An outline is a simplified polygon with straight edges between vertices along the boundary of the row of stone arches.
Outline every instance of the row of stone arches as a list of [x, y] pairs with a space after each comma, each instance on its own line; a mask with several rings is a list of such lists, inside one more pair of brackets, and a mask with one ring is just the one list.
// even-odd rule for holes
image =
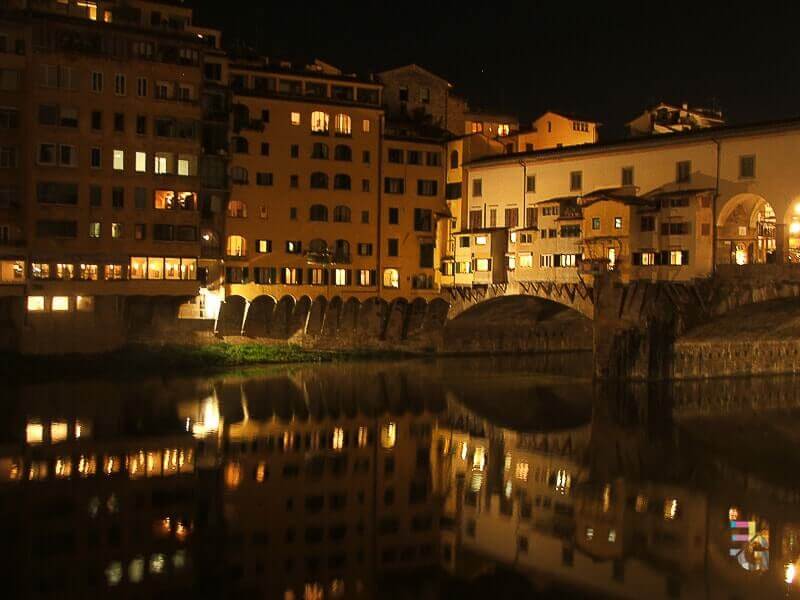
[[287, 339], [297, 335], [332, 338], [339, 336], [347, 337], [362, 336], [370, 340], [403, 340], [420, 333], [434, 331], [443, 327], [450, 307], [445, 300], [438, 298], [429, 302], [420, 297], [412, 301], [399, 297], [391, 302], [375, 297], [366, 299], [318, 296], [314, 299], [306, 295], [296, 298], [288, 294], [278, 299], [268, 295], [258, 296], [249, 302], [242, 296], [234, 295], [226, 298], [220, 309], [215, 328], [219, 335], [277, 338]]

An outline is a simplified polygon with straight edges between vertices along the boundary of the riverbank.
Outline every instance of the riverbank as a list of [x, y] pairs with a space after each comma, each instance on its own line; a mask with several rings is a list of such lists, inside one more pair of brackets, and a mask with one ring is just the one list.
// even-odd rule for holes
[[112, 375], [124, 378], [137, 378], [147, 374], [173, 375], [177, 374], [206, 373], [238, 367], [278, 364], [340, 362], [357, 360], [392, 359], [406, 358], [413, 355], [404, 352], [365, 350], [323, 350], [307, 349], [295, 344], [266, 344], [254, 343], [234, 344], [222, 342], [208, 345], [190, 345], [168, 344], [162, 345], [130, 344], [111, 352], [92, 354], [36, 355], [25, 356], [14, 353], [0, 354], [0, 377], [15, 379], [39, 380], [52, 378], [104, 376]]

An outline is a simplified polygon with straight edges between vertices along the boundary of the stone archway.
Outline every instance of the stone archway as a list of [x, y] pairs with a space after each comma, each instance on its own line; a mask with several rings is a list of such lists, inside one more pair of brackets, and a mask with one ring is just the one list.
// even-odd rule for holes
[[244, 324], [245, 312], [247, 308], [247, 302], [244, 297], [237, 295], [226, 296], [226, 298], [221, 304], [217, 319], [215, 330], [220, 335], [238, 336], [242, 334], [242, 329]]
[[[732, 197], [724, 203], [719, 211], [717, 219], [717, 237], [716, 262], [720, 265], [735, 265], [762, 264], [778, 262], [778, 230], [784, 230], [779, 226], [774, 208], [766, 199], [759, 195], [751, 193], [741, 193]], [[800, 237], [798, 237], [798, 247], [800, 250]], [[695, 235], [699, 232], [691, 232]]]
[[243, 331], [246, 336], [253, 337], [268, 337], [275, 310], [277, 303], [274, 297], [267, 295], [257, 297], [251, 302], [247, 312]]

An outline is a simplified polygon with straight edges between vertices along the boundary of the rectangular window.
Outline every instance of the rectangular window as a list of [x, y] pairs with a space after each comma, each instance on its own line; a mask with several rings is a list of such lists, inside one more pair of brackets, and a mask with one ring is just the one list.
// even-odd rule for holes
[[478, 209], [479, 210], [471, 210], [469, 213], [469, 228], [474, 230], [475, 229], [480, 229], [482, 226], [482, 211]]
[[389, 207], [388, 218], [389, 224], [396, 225], [399, 223], [399, 209], [395, 207]]
[[113, 170], [124, 170], [124, 150], [116, 149], [113, 152]]
[[359, 243], [357, 246], [357, 251], [359, 256], [372, 256], [373, 251], [373, 247], [371, 243]]
[[91, 185], [89, 188], [89, 195], [90, 207], [98, 207], [102, 206], [102, 187], [100, 186]]
[[301, 123], [301, 116], [299, 112], [291, 112], [290, 119], [290, 121], [291, 125], [295, 126], [299, 126]]
[[258, 172], [256, 177], [256, 181], [257, 185], [266, 186], [273, 186], [273, 174], [265, 172]]
[[270, 144], [267, 142], [262, 142], [261, 145], [261, 155], [264, 156], [269, 156], [270, 150]]
[[622, 229], [623, 220], [622, 217], [615, 217], [614, 220], [614, 228], [617, 229]]
[[755, 156], [753, 155], [740, 156], [739, 169], [739, 178], [746, 179], [755, 178]]
[[426, 209], [414, 208], [414, 227], [415, 231], [431, 232], [432, 228], [432, 210]]
[[112, 188], [112, 207], [116, 209], [120, 209], [124, 208], [124, 188], [116, 186]]
[[146, 208], [147, 198], [147, 190], [144, 188], [136, 187], [134, 191], [134, 207], [138, 210], [142, 210]]
[[442, 165], [442, 156], [440, 152], [426, 152], [426, 166], [439, 167]]
[[386, 177], [384, 189], [385, 193], [396, 194], [404, 194], [404, 179], [400, 178]]
[[145, 240], [146, 238], [146, 224], [134, 224], [134, 239], [138, 241]]
[[438, 192], [438, 182], [435, 180], [424, 180], [420, 179], [418, 182], [418, 189], [417, 194], [420, 196], [436, 196]]
[[401, 164], [404, 162], [404, 154], [402, 149], [392, 148], [388, 148], [388, 162], [392, 163]]
[[56, 144], [46, 143], [41, 143], [39, 147], [37, 162], [41, 165], [55, 165], [57, 161], [56, 152]]
[[145, 152], [138, 152], [138, 150], [135, 154], [135, 168], [136, 172], [146, 172], [147, 162], [147, 156]]
[[475, 197], [482, 197], [482, 179], [473, 179], [472, 184], [472, 195]]
[[264, 254], [272, 252], [272, 240], [261, 239], [256, 241], [256, 252]]
[[18, 148], [11, 146], [0, 146], [0, 168], [17, 168], [18, 164]]
[[601, 219], [598, 217], [593, 217], [592, 220], [592, 230], [599, 230], [601, 226]]
[[408, 150], [407, 155], [407, 163], [410, 165], [422, 165], [422, 155], [420, 151], [414, 150]]
[[142, 97], [147, 97], [148, 93], [148, 80], [142, 76], [137, 79], [137, 96]]
[[578, 191], [582, 190], [582, 171], [574, 171], [570, 173], [570, 191]]
[[676, 163], [676, 182], [681, 183], [687, 183], [691, 181], [691, 161], [680, 161]]
[[90, 164], [91, 168], [101, 168], [101, 159], [102, 153], [101, 148], [93, 147], [90, 151]]
[[640, 223], [640, 231], [645, 232], [655, 231], [655, 216], [642, 216]]
[[124, 113], [115, 113], [113, 122], [114, 124], [114, 131], [119, 132], [124, 132], [125, 126], [125, 120]]
[[634, 185], [634, 167], [622, 167], [621, 174], [621, 186], [630, 186]]
[[76, 205], [78, 202], [78, 185], [73, 183], [39, 182], [37, 185], [37, 201], [42, 204], [55, 204]]
[[528, 193], [532, 193], [536, 191], [536, 175], [528, 175], [526, 181], [526, 190]]
[[91, 116], [91, 129], [97, 131], [102, 129], [102, 111], [92, 111]]
[[91, 91], [94, 92], [99, 93], [103, 91], [103, 73], [95, 71], [91, 73]]
[[388, 256], [395, 257], [399, 256], [399, 240], [395, 238], [388, 238]]
[[668, 222], [661, 224], [661, 235], [687, 235], [689, 232], [689, 222]]
[[137, 135], [145, 135], [146, 131], [147, 117], [142, 115], [138, 115], [136, 119], [136, 131]]
[[358, 285], [364, 287], [371, 286], [375, 285], [376, 278], [376, 274], [375, 270], [361, 269], [359, 272], [359, 280]]
[[364, 150], [362, 153], [362, 162], [366, 164], [369, 164], [371, 159], [370, 152], [369, 150]]
[[343, 286], [348, 285], [349, 281], [350, 270], [338, 268], [334, 270], [334, 285], [339, 286]]
[[117, 73], [115, 76], [115, 95], [122, 96], [126, 95], [126, 78], [124, 74]]
[[291, 240], [286, 241], [285, 249], [287, 254], [300, 254], [301, 252], [302, 245], [301, 241]]
[[91, 222], [89, 225], [89, 238], [101, 238], [101, 222]]
[[505, 227], [510, 228], [518, 227], [519, 223], [519, 210], [515, 207], [510, 208], [505, 208]]

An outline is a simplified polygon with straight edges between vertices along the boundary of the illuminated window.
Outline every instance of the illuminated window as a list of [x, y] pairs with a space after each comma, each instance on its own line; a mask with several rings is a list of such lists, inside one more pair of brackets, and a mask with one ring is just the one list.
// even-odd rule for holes
[[383, 448], [388, 449], [394, 448], [396, 441], [397, 427], [395, 422], [391, 422], [384, 425], [381, 430], [381, 444]]
[[468, 445], [466, 442], [462, 442], [461, 445], [461, 449], [460, 456], [462, 460], [466, 460], [468, 452]]
[[529, 472], [529, 465], [526, 461], [521, 461], [517, 463], [515, 471], [516, 478], [522, 481], [527, 481]]
[[486, 245], [488, 241], [488, 236], [484, 236], [480, 235], [482, 236], [476, 236], [475, 241], [476, 245]]
[[370, 120], [366, 119], [362, 119], [362, 132], [367, 133], [371, 132], [370, 131]]
[[341, 135], [351, 135], [351, 118], [347, 114], [340, 113], [335, 116], [335, 120], [334, 124], [335, 128], [335, 133]]
[[136, 172], [146, 172], [147, 156], [145, 152], [135, 152], [135, 168]]
[[45, 300], [43, 296], [29, 296], [27, 299], [27, 312], [41, 312], [45, 310]]
[[300, 125], [301, 121], [301, 116], [299, 112], [291, 112], [290, 119], [290, 121], [291, 125], [296, 126]]
[[124, 170], [124, 150], [116, 149], [113, 152], [113, 170]]
[[112, 239], [121, 239], [123, 230], [122, 224], [117, 222], [112, 222], [111, 227], [111, 231]]
[[53, 296], [51, 303], [51, 310], [54, 312], [65, 312], [69, 310], [69, 298], [65, 296]]
[[164, 259], [157, 257], [149, 257], [147, 264], [147, 279], [154, 280], [159, 280], [164, 278]]
[[119, 280], [123, 278], [123, 269], [122, 265], [116, 264], [109, 264], [104, 266], [104, 280]]
[[164, 571], [166, 563], [166, 559], [165, 555], [161, 554], [154, 554], [150, 557], [149, 566], [149, 570], [151, 574], [162, 574]]
[[636, 512], [639, 513], [647, 512], [647, 496], [642, 496], [644, 495], [640, 494], [636, 498]]
[[67, 439], [68, 435], [68, 424], [65, 422], [52, 422], [50, 428], [51, 443], [61, 442]]
[[518, 258], [519, 258], [519, 267], [533, 267], [533, 255], [529, 253], [527, 254], [520, 254]]
[[333, 433], [332, 444], [332, 448], [335, 450], [341, 450], [344, 445], [344, 430], [341, 428], [335, 428]]
[[[311, 131], [317, 133], [327, 133], [329, 130], [329, 115], [322, 111], [313, 111], [311, 114]], [[295, 124], [293, 120], [292, 124]]]
[[60, 263], [56, 264], [55, 277], [57, 279], [70, 280], [74, 278], [74, 265], [70, 264]]
[[235, 256], [242, 257], [246, 256], [246, 241], [244, 237], [237, 235], [228, 236], [226, 250], [226, 254], [229, 256]]
[[42, 424], [37, 422], [29, 422], [26, 426], [26, 443], [31, 444], [37, 444], [43, 441], [44, 428]]
[[263, 462], [259, 462], [256, 468], [255, 475], [255, 480], [259, 483], [263, 483], [266, 478], [266, 464]]
[[571, 475], [567, 471], [563, 470], [559, 470], [556, 475], [555, 488], [556, 491], [562, 494], [566, 494], [569, 490], [571, 486]]
[[164, 279], [177, 280], [181, 279], [181, 260], [178, 258], [164, 258]]
[[145, 566], [145, 562], [143, 557], [139, 556], [134, 558], [129, 565], [128, 572], [128, 578], [130, 582], [134, 583], [138, 583], [142, 581], [144, 574]]
[[487, 272], [491, 270], [491, 259], [485, 258], [480, 258], [475, 260], [475, 271], [480, 272]]
[[121, 469], [122, 462], [120, 458], [116, 456], [106, 456], [104, 460], [103, 471], [106, 475], [110, 475], [119, 473]]
[[667, 498], [664, 503], [664, 520], [674, 520], [678, 515], [679, 506], [676, 498]]
[[585, 538], [587, 541], [591, 541], [593, 539], [594, 535], [594, 529], [590, 527], [585, 528]]
[[99, 273], [98, 264], [79, 264], [79, 278], [82, 280], [94, 281], [98, 280]]
[[340, 269], [336, 268], [334, 272], [335, 275], [334, 284], [338, 286], [342, 286], [347, 285], [347, 278], [348, 270], [344, 269]]
[[669, 264], [675, 266], [680, 266], [686, 264], [685, 256], [683, 251], [679, 250], [671, 250], [669, 256], [670, 261]]
[[608, 542], [613, 543], [617, 542], [616, 541], [616, 533], [615, 529], [610, 529], [608, 535]]
[[476, 468], [480, 470], [484, 469], [486, 461], [486, 449], [480, 446], [475, 448], [475, 451], [473, 455], [473, 468]]
[[77, 467], [79, 474], [84, 477], [95, 475], [97, 466], [96, 456], [90, 455], [91, 456], [82, 455], [78, 458]]
[[498, 136], [505, 136], [509, 135], [510, 131], [510, 126], [507, 124], [500, 124], [499, 123], [497, 132]]
[[511, 453], [507, 452], [504, 457], [504, 471], [506, 472], [510, 470], [512, 462], [512, 457]]
[[399, 272], [397, 269], [389, 268], [384, 270], [383, 281], [384, 287], [391, 288], [399, 288]]
[[172, 560], [173, 566], [177, 571], [185, 567], [187, 561], [186, 556], [186, 550], [180, 550], [175, 553]]
[[227, 216], [233, 218], [247, 218], [247, 207], [246, 203], [240, 200], [232, 200], [228, 202]]

